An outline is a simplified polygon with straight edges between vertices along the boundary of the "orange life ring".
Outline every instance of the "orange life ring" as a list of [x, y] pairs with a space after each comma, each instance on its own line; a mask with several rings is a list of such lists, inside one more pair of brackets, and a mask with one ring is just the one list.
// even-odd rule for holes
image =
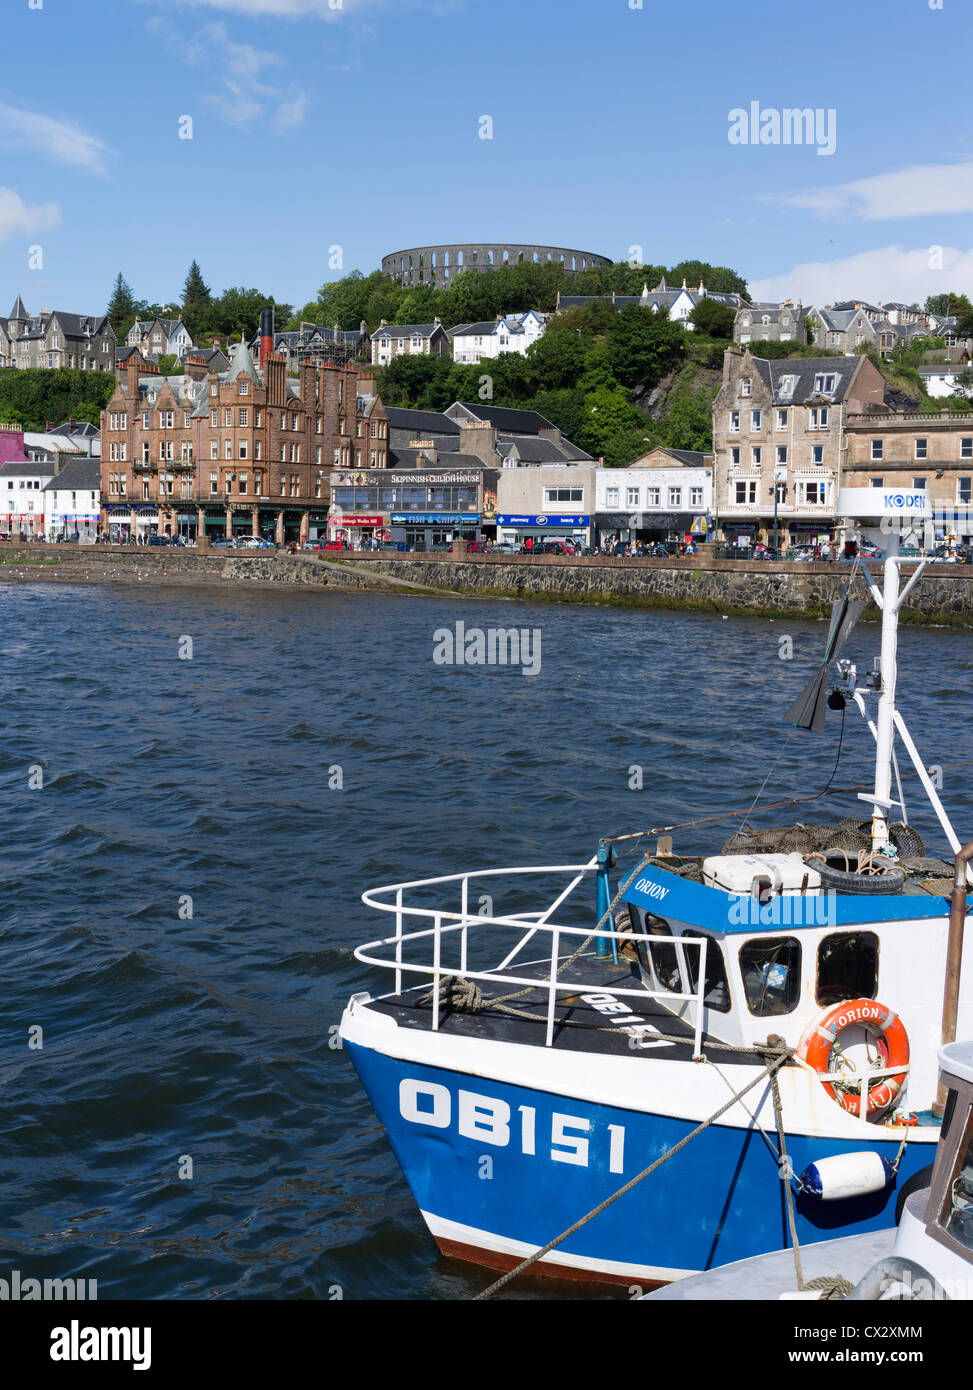
[[[908, 1069], [910, 1054], [908, 1035], [901, 1019], [886, 1006], [875, 1000], [855, 999], [837, 1005], [807, 1031], [797, 1053], [817, 1072], [823, 1076], [834, 1072], [829, 1060], [839, 1035], [849, 1027], [859, 1026], [876, 1035], [885, 1066]], [[893, 1075], [881, 1077], [868, 1091], [867, 1117], [871, 1118], [885, 1111], [893, 1104], [905, 1081], [906, 1071], [900, 1071]], [[829, 1095], [848, 1111], [856, 1115], [860, 1114], [861, 1098], [859, 1091], [844, 1091], [825, 1079], [822, 1083]]]

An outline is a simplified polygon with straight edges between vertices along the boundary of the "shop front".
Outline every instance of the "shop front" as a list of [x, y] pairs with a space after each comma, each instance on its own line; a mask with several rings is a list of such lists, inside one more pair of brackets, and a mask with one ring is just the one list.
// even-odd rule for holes
[[497, 513], [497, 541], [531, 548], [544, 542], [570, 540], [583, 548], [591, 544], [592, 518], [590, 514], [583, 513], [565, 514], [531, 513]]
[[374, 513], [345, 513], [340, 507], [332, 507], [327, 519], [326, 539], [341, 542], [355, 550], [368, 549], [387, 538], [388, 534], [388, 514]]
[[616, 542], [630, 544], [641, 543], [650, 545], [667, 542], [687, 543], [707, 539], [708, 519], [706, 515], [690, 512], [670, 512], [640, 511], [631, 513], [601, 512], [596, 514], [595, 521], [599, 544], [603, 549]]
[[138, 506], [110, 505], [105, 508], [105, 522], [109, 540], [113, 543], [125, 543], [132, 541], [141, 544], [147, 544], [152, 536], [159, 533], [160, 518], [158, 508], [154, 506]]
[[59, 536], [67, 540], [77, 541], [81, 543], [92, 543], [97, 539], [100, 517], [95, 513], [73, 513], [67, 514], [55, 513], [51, 520], [51, 532], [54, 537]]
[[448, 546], [458, 540], [475, 541], [481, 539], [479, 513], [467, 514], [441, 512], [424, 513], [393, 513], [390, 517], [390, 537], [393, 544], [404, 544], [415, 551], [427, 551]]
[[[9, 512], [0, 517], [0, 523], [5, 534], [18, 535], [24, 540], [43, 539], [44, 535], [44, 516], [43, 511], [24, 510], [23, 512]], [[32, 503], [26, 503], [28, 508], [32, 507]]]
[[328, 534], [332, 540], [342, 540], [359, 549], [386, 543], [425, 551], [449, 545], [461, 537], [467, 541], [482, 541], [487, 531], [492, 535], [495, 518], [496, 468], [460, 467], [452, 469], [418, 468], [411, 470], [336, 470], [331, 477], [332, 506], [329, 513]]

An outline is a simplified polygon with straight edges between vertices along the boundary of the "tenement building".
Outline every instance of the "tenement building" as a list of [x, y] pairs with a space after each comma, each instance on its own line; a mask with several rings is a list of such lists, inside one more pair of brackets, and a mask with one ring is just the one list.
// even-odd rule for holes
[[849, 415], [846, 424], [847, 449], [842, 485], [855, 488], [872, 487], [898, 491], [927, 489], [931, 508], [931, 523], [922, 539], [928, 549], [939, 543], [973, 543], [973, 411], [961, 415], [945, 410], [937, 414], [875, 410]]
[[747, 547], [773, 539], [775, 517], [780, 548], [832, 539], [845, 429], [848, 416], [862, 414], [868, 406], [885, 407], [886, 379], [867, 357], [789, 358], [773, 360], [755, 359], [748, 348], [733, 347], [724, 354], [723, 383], [713, 404], [714, 490], [713, 503], [718, 532], [727, 543]]
[[189, 355], [185, 375], [164, 376], [135, 362], [117, 374], [117, 386], [102, 416], [101, 490], [103, 527], [114, 539], [147, 539], [153, 534], [212, 539], [242, 535], [275, 539], [279, 544], [326, 535], [333, 468], [385, 469], [388, 459], [388, 420], [372, 378], [350, 365], [302, 365], [297, 376], [288, 375], [284, 357], [271, 352], [267, 342], [259, 370], [245, 343], [230, 347], [230, 367], [224, 372], [207, 371]]

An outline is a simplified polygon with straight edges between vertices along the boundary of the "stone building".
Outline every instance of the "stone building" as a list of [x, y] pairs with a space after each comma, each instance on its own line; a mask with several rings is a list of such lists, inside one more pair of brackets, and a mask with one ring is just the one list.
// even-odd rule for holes
[[156, 362], [164, 355], [174, 355], [179, 358], [193, 347], [192, 336], [182, 319], [159, 319], [154, 320], [136, 321], [125, 337], [126, 346], [138, 348], [146, 360]]
[[804, 343], [806, 338], [803, 307], [799, 299], [796, 303], [789, 299], [778, 303], [756, 303], [743, 306], [737, 310], [734, 325], [734, 341], [741, 344], [764, 341]]
[[719, 533], [727, 543], [747, 546], [772, 539], [776, 500], [778, 540], [782, 548], [830, 537], [834, 527], [846, 418], [871, 406], [885, 406], [886, 379], [866, 357], [758, 359], [747, 348], [733, 347], [724, 354], [723, 382], [713, 406], [713, 505]]
[[881, 408], [849, 414], [845, 424], [847, 445], [842, 481], [842, 486], [928, 491], [932, 515], [930, 533], [923, 538], [928, 548], [945, 541], [973, 542], [973, 408], [966, 415], [944, 410], [938, 414], [886, 411]]
[[302, 366], [298, 377], [288, 376], [284, 359], [265, 348], [263, 371], [257, 368], [245, 343], [230, 346], [230, 367], [226, 372], [166, 377], [133, 364], [119, 374], [115, 391], [102, 416], [102, 524], [119, 539], [157, 534], [210, 539], [239, 535], [271, 538], [282, 544], [326, 534], [332, 468], [386, 468], [388, 459], [388, 421], [370, 374], [359, 375], [354, 366]]
[[451, 341], [438, 316], [431, 323], [423, 324], [389, 325], [383, 318], [371, 341], [371, 360], [373, 365], [385, 367], [399, 355], [427, 355], [448, 356], [451, 351]]
[[117, 339], [107, 315], [92, 316], [42, 308], [36, 316], [29, 314], [19, 294], [9, 316], [0, 320], [0, 367], [37, 368], [114, 371]]

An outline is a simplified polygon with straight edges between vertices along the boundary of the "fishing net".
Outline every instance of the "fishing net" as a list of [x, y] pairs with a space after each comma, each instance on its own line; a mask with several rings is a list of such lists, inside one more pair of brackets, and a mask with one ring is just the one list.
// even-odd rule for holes
[[[728, 839], [722, 849], [722, 854], [782, 853], [824, 851], [837, 847], [850, 851], [870, 851], [872, 847], [871, 822], [848, 818], [837, 823], [818, 825], [797, 824], [791, 827], [740, 830]], [[925, 843], [913, 828], [902, 823], [892, 823], [889, 828], [890, 838], [900, 857], [922, 857], [925, 853]]]

